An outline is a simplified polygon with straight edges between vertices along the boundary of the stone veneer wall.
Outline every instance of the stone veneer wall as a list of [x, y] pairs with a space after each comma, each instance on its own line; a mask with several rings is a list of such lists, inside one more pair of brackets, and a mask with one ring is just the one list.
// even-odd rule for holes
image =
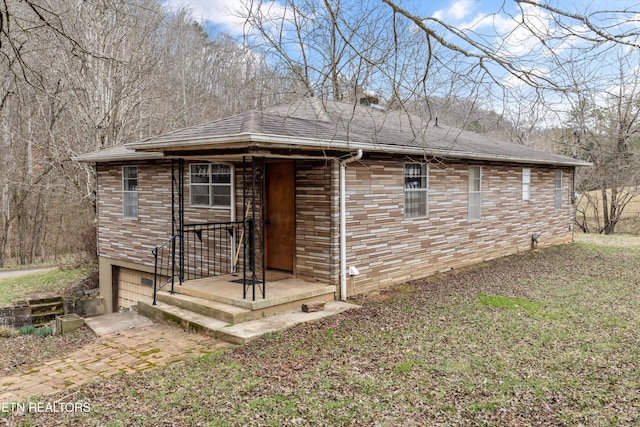
[[[116, 163], [101, 164], [97, 165], [97, 186], [98, 254], [103, 257], [126, 260], [130, 262], [153, 266], [152, 248], [168, 239], [171, 235], [171, 161], [150, 161], [148, 162]], [[138, 219], [127, 219], [122, 217], [122, 167], [126, 165], [138, 165]]]
[[355, 266], [361, 274], [347, 279], [348, 295], [353, 295], [502, 256], [530, 250], [532, 233], [541, 232], [540, 247], [571, 242], [574, 207], [571, 202], [572, 182], [572, 169], [563, 169], [563, 197], [561, 210], [554, 210], [555, 168], [524, 165], [531, 168], [531, 195], [529, 201], [522, 201], [522, 165], [472, 164], [482, 166], [482, 200], [480, 220], [467, 220], [468, 163], [430, 163], [429, 168], [428, 217], [405, 219], [403, 209], [404, 200], [403, 163], [391, 160], [370, 160], [349, 165], [347, 169], [347, 266]]
[[[541, 246], [571, 242], [574, 207], [571, 203], [572, 169], [563, 169], [563, 208], [557, 212], [554, 208], [555, 168], [531, 166], [531, 199], [522, 202], [522, 165], [476, 164], [482, 166], [482, 219], [475, 221], [467, 220], [468, 163], [431, 163], [429, 170], [429, 212], [426, 218], [404, 219], [403, 161], [390, 158], [366, 158], [347, 167], [347, 266], [356, 266], [361, 275], [348, 278], [348, 296], [529, 249], [533, 232], [541, 232]], [[150, 272], [153, 264], [151, 249], [171, 236], [171, 162], [162, 160], [131, 163], [139, 166], [139, 218], [134, 220], [122, 218], [121, 176], [123, 163], [98, 164], [98, 244], [101, 270], [100, 285], [107, 307], [111, 307], [111, 264]], [[323, 281], [337, 286], [339, 282], [339, 194], [337, 161], [296, 160], [296, 246], [295, 273], [301, 277]], [[189, 161], [185, 164], [185, 223], [230, 221], [230, 209], [193, 208], [189, 206], [188, 181]], [[235, 165], [236, 219], [243, 219], [241, 166]]]
[[[115, 259], [121, 259], [149, 266], [153, 265], [152, 249], [167, 240], [171, 235], [171, 161], [144, 161], [138, 162], [98, 164], [97, 171], [98, 194], [97, 200], [98, 234], [98, 253], [102, 256]], [[122, 217], [122, 167], [126, 165], [138, 165], [138, 219], [126, 219]], [[189, 179], [188, 174], [189, 162], [185, 163], [185, 223], [223, 222], [231, 220], [231, 209], [225, 208], [191, 207], [189, 203]], [[241, 167], [236, 167], [235, 172], [236, 183], [235, 190], [237, 218], [242, 219], [242, 198]]]
[[337, 284], [339, 258], [337, 236], [338, 225], [337, 218], [333, 214], [337, 208], [337, 200], [335, 196], [335, 191], [332, 187], [332, 177], [334, 166], [333, 162], [315, 161], [296, 161], [296, 229], [295, 274], [306, 279], [318, 280], [328, 284]]
[[[171, 237], [171, 160], [158, 160], [156, 161], [118, 162], [97, 164], [97, 187], [98, 249], [100, 273], [100, 292], [105, 298], [105, 304], [109, 313], [112, 308], [112, 265], [139, 272], [141, 277], [153, 272], [154, 259], [151, 250]], [[223, 208], [191, 207], [189, 203], [189, 162], [185, 162], [185, 223], [225, 222], [231, 220], [231, 209]], [[138, 219], [125, 219], [122, 215], [122, 169], [123, 165], [138, 165]], [[238, 220], [242, 218], [242, 199], [241, 166], [234, 167], [236, 216]], [[144, 295], [149, 294], [149, 288], [139, 285], [139, 294]]]

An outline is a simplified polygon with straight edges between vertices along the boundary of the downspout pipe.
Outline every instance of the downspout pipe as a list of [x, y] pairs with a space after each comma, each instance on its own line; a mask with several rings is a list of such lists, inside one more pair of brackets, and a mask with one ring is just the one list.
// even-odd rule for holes
[[339, 170], [339, 181], [340, 203], [339, 207], [340, 223], [340, 228], [339, 232], [340, 236], [340, 298], [343, 302], [346, 300], [347, 288], [347, 277], [346, 254], [346, 204], [345, 200], [346, 196], [346, 168], [348, 164], [360, 160], [363, 155], [363, 149], [358, 149], [355, 155], [339, 160], [340, 167]]

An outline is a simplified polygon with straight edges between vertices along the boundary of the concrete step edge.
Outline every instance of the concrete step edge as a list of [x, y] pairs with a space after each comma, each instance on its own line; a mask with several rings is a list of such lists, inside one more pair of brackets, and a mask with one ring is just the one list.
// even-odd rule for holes
[[253, 313], [249, 310], [231, 305], [205, 299], [195, 296], [175, 293], [171, 294], [167, 292], [158, 292], [157, 297], [157, 301], [182, 308], [205, 316], [215, 318], [228, 323], [239, 323], [253, 319]]
[[227, 326], [227, 322], [213, 318], [168, 304], [158, 302], [155, 306], [149, 303], [143, 302], [139, 302], [138, 307], [138, 312], [143, 315], [159, 322], [168, 322], [176, 324], [186, 329], [194, 331], [215, 338], [219, 338], [218, 330]]

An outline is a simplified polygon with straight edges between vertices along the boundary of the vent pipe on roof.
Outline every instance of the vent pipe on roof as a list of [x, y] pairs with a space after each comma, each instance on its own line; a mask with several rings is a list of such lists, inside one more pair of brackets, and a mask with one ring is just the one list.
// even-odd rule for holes
[[360, 104], [363, 105], [367, 106], [376, 105], [380, 102], [378, 98], [374, 92], [367, 92], [364, 97], [359, 100]]
[[344, 302], [347, 298], [347, 273], [348, 275], [346, 264], [346, 205], [345, 201], [346, 193], [346, 168], [348, 164], [360, 160], [363, 155], [363, 149], [358, 149], [356, 154], [344, 159], [339, 160], [340, 166], [339, 186], [340, 198], [339, 212], [340, 218], [340, 285], [340, 299]]

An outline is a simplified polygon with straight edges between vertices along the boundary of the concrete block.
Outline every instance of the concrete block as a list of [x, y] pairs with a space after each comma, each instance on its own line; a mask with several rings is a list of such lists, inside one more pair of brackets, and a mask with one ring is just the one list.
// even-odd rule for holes
[[77, 314], [83, 317], [91, 317], [105, 314], [106, 310], [104, 301], [104, 297], [93, 297], [85, 296], [81, 297], [77, 296], [68, 296], [64, 298], [64, 308], [65, 314]]
[[93, 297], [85, 299], [84, 311], [83, 315], [86, 317], [90, 317], [102, 315], [106, 313], [105, 309], [104, 298], [100, 297]]
[[0, 309], [0, 325], [12, 325], [13, 313], [13, 308], [11, 307], [3, 307], [1, 308]]
[[65, 315], [61, 315], [56, 317], [56, 329], [60, 334], [64, 334], [70, 332], [79, 328], [85, 323], [84, 319], [76, 314], [67, 314]]
[[319, 302], [314, 302], [302, 304], [302, 311], [306, 313], [316, 312], [320, 311], [324, 311], [325, 307], [325, 302], [321, 301]]

